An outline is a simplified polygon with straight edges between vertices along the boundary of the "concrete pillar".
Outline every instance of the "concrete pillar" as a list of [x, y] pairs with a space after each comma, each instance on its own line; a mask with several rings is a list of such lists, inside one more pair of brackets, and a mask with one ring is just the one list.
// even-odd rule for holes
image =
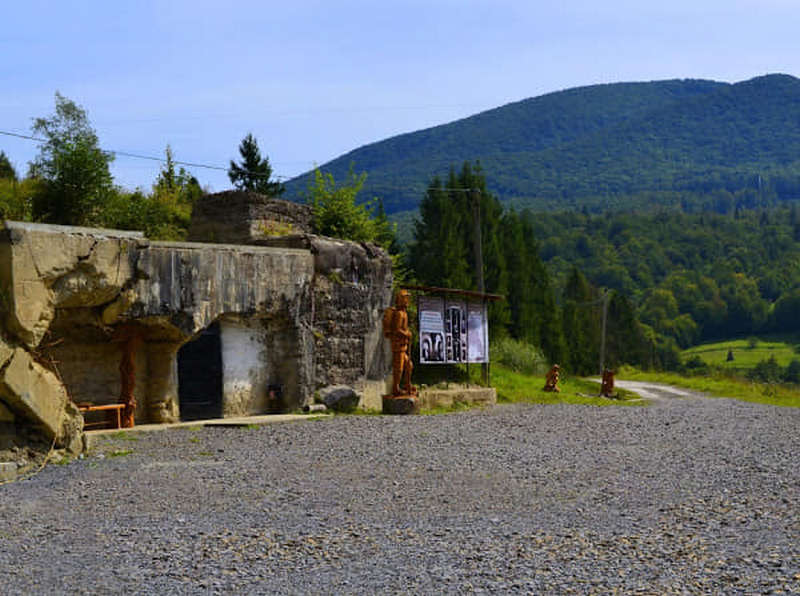
[[181, 345], [180, 343], [153, 342], [147, 343], [148, 377], [147, 403], [148, 421], [154, 423], [161, 423], [178, 422], [180, 418], [177, 367], [177, 353]]

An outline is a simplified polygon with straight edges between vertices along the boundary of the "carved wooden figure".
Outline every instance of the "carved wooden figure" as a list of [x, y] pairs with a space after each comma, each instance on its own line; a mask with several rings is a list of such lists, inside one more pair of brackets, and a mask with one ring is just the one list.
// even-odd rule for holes
[[412, 335], [409, 329], [407, 309], [409, 301], [409, 292], [401, 290], [396, 293], [395, 306], [392, 310], [389, 335], [393, 357], [393, 373], [392, 392], [393, 396], [414, 394], [415, 389], [411, 384], [411, 375], [413, 368], [409, 353]]
[[543, 390], [549, 392], [560, 392], [560, 388], [558, 387], [559, 377], [559, 364], [554, 364], [550, 371], [546, 375], [546, 381]]

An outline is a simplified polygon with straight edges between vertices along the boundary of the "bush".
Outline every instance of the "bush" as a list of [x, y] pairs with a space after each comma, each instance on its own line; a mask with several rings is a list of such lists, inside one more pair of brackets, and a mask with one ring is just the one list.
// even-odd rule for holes
[[794, 358], [788, 365], [784, 374], [784, 380], [789, 383], [800, 384], [800, 360]]
[[773, 355], [768, 359], [759, 361], [754, 368], [749, 371], [748, 376], [749, 379], [754, 381], [766, 383], [773, 383], [780, 382], [783, 377], [783, 371]]
[[549, 364], [540, 349], [525, 342], [506, 337], [498, 339], [491, 344], [490, 355], [492, 362], [500, 364], [516, 372], [532, 375], [542, 375], [548, 370]]
[[695, 355], [687, 360], [684, 366], [687, 372], [694, 374], [707, 374], [709, 371], [709, 367], [699, 356]]

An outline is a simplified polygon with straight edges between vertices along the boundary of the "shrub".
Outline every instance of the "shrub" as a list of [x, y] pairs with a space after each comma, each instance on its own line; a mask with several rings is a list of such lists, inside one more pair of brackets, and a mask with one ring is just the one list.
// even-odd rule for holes
[[706, 374], [709, 370], [708, 366], [699, 356], [695, 355], [687, 360], [684, 365], [685, 369], [690, 373], [697, 374]]
[[547, 360], [539, 348], [525, 342], [506, 337], [495, 340], [491, 345], [490, 352], [492, 362], [500, 364], [516, 372], [532, 375], [540, 375], [545, 373], [549, 367]]
[[800, 384], [800, 360], [794, 358], [788, 365], [784, 374], [784, 380], [789, 383]]
[[775, 383], [780, 381], [783, 376], [783, 371], [773, 355], [768, 359], [759, 361], [756, 365], [748, 374], [748, 378], [754, 381], [768, 383]]

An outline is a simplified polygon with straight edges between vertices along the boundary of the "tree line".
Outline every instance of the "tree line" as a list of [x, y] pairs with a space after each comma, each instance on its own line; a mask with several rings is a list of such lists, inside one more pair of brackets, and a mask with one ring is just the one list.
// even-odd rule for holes
[[[162, 167], [149, 190], [139, 188], [130, 191], [115, 185], [110, 170], [114, 155], [101, 149], [97, 135], [89, 121], [87, 111], [67, 98], [56, 92], [54, 113], [50, 117], [35, 118], [32, 131], [42, 139], [38, 155], [30, 164], [26, 176], [20, 177], [4, 152], [0, 152], [0, 217], [13, 220], [139, 230], [151, 239], [176, 240], [185, 238], [194, 202], [206, 192], [185, 168], [177, 166], [171, 147], [167, 145]], [[239, 146], [241, 163], [232, 161], [228, 173], [234, 188], [276, 196], [283, 192], [283, 185], [271, 179], [272, 170], [267, 157], [262, 157], [255, 138], [248, 133]]]

